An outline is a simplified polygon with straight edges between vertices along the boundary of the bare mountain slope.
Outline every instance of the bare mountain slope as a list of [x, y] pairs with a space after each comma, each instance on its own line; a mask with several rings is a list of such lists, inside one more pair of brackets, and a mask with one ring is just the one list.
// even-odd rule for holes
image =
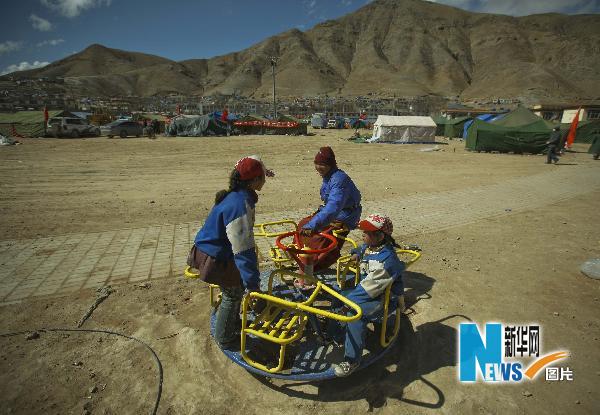
[[433, 94], [447, 96], [459, 95], [463, 98], [483, 97], [520, 97], [540, 99], [600, 98], [600, 15], [567, 15], [550, 14], [521, 17], [475, 13], [421, 0], [377, 0], [355, 12], [335, 20], [324, 22], [305, 32], [294, 29], [269, 38], [242, 51], [208, 59], [195, 59], [177, 62], [151, 55], [122, 51], [93, 45], [79, 53], [40, 69], [12, 74], [17, 77], [40, 76], [62, 76], [84, 93], [98, 95], [138, 95], [145, 96], [175, 92], [186, 94], [236, 93], [256, 97], [267, 97], [271, 90], [270, 56], [278, 56], [277, 77], [278, 94], [285, 96], [302, 96], [320, 94], [358, 95], [370, 92], [383, 95], [412, 95]]

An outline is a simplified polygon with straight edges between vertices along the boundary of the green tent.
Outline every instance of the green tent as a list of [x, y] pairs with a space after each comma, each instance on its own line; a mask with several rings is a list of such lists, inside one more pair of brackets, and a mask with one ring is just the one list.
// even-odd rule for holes
[[457, 117], [459, 118], [450, 119], [445, 125], [444, 136], [450, 138], [462, 138], [463, 133], [464, 125], [467, 121], [471, 119], [470, 117]]
[[448, 119], [442, 116], [433, 116], [431, 117], [436, 124], [436, 130], [435, 135], [438, 136], [444, 136], [445, 126], [448, 120]]
[[[575, 143], [592, 143], [593, 140], [597, 131], [600, 131], [600, 120], [594, 120], [592, 121], [579, 121], [575, 138]], [[561, 124], [560, 127], [562, 132], [565, 137], [570, 128], [570, 122], [565, 124]]]
[[543, 119], [524, 107], [519, 107], [503, 117], [489, 123], [476, 119], [467, 132], [466, 149], [476, 151], [490, 151], [524, 153], [542, 153], [546, 148], [546, 144], [554, 124]]
[[590, 153], [596, 155], [596, 154], [600, 154], [600, 129], [594, 131], [593, 135], [590, 136], [594, 137], [592, 139], [590, 148], [588, 149], [588, 153]]
[[492, 151], [522, 153], [542, 153], [545, 149], [551, 130], [544, 120], [540, 120], [526, 125], [516, 126], [501, 126], [475, 119], [472, 126], [468, 130], [466, 141], [466, 149], [474, 151]]
[[437, 126], [436, 131], [436, 136], [444, 136], [450, 138], [461, 138], [463, 133], [464, 125], [471, 117], [464, 116], [466, 117], [460, 117], [449, 119], [442, 117], [432, 117]]
[[193, 137], [208, 136], [223, 136], [228, 134], [227, 124], [210, 115], [200, 115], [196, 116], [181, 116], [172, 119], [165, 131], [166, 135], [173, 136]]
[[[33, 137], [41, 137], [45, 135], [44, 116], [44, 111], [19, 111], [14, 113], [0, 113], [0, 133], [8, 137], [12, 136]], [[48, 111], [49, 118], [61, 116], [73, 116], [72, 114], [64, 111]]]
[[516, 109], [507, 114], [503, 117], [499, 119], [491, 122], [495, 125], [506, 127], [516, 127], [520, 126], [529, 125], [536, 122], [542, 121], [548, 128], [552, 129], [555, 124], [545, 120], [538, 116], [528, 109], [524, 107], [517, 107]]

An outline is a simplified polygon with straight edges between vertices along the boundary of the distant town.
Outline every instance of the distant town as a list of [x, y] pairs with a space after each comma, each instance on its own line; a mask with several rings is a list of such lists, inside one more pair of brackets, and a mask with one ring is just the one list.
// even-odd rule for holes
[[[273, 113], [273, 100], [259, 100], [237, 95], [188, 96], [177, 94], [171, 94], [163, 96], [143, 97], [135, 96], [103, 97], [81, 96], [62, 78], [10, 79], [0, 81], [0, 112], [31, 111], [49, 109], [72, 111], [80, 111], [111, 115], [136, 112], [171, 113], [179, 112], [185, 114], [209, 114], [227, 107], [230, 112], [238, 114], [258, 114], [268, 116]], [[398, 96], [384, 97], [372, 95], [353, 97], [319, 95], [311, 97], [277, 97], [277, 112], [291, 115], [300, 118], [306, 118], [317, 112], [333, 116], [353, 117], [365, 113], [369, 115], [429, 115], [443, 112], [447, 108], [458, 107], [458, 97], [441, 97], [432, 95], [416, 96]], [[511, 109], [520, 104], [521, 100], [506, 98], [482, 99], [462, 104], [478, 108], [482, 107], [499, 111]]]
[[[529, 99], [500, 98], [484, 98], [461, 102], [459, 97], [442, 97], [434, 95], [410, 96], [383, 96], [369, 93], [365, 96], [346, 97], [326, 94], [306, 97], [279, 97], [275, 95], [272, 99], [252, 99], [239, 94], [200, 96], [188, 96], [174, 93], [161, 96], [142, 97], [133, 95], [113, 97], [86, 96], [63, 78], [13, 78], [9, 76], [0, 81], [0, 132], [4, 135], [22, 137], [59, 136], [47, 123], [48, 110], [55, 117], [75, 117], [91, 127], [86, 129], [85, 134], [98, 135], [103, 134], [99, 127], [114, 120], [123, 119], [135, 121], [145, 126], [144, 120], [155, 122], [154, 131], [164, 133], [173, 117], [229, 114], [230, 119], [277, 119], [285, 115], [304, 125], [311, 125], [315, 128], [371, 128], [379, 115], [406, 116], [433, 116], [440, 127], [447, 120], [478, 117], [487, 114], [503, 114], [522, 106], [527, 108], [546, 121], [558, 123], [570, 123], [580, 107], [579, 119], [585, 121], [600, 120], [600, 105], [577, 103], [532, 103]], [[294, 134], [306, 134], [306, 127], [288, 131]], [[72, 136], [84, 135], [81, 127], [77, 127]], [[71, 131], [67, 127], [61, 129], [63, 136]], [[170, 134], [177, 134], [174, 129]]]

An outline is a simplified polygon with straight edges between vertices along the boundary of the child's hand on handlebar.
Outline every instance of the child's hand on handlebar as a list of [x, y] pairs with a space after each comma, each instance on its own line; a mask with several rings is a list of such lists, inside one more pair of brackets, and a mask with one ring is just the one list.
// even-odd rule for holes
[[304, 237], [311, 237], [314, 233], [312, 229], [306, 228], [304, 228], [299, 231], [299, 234]]

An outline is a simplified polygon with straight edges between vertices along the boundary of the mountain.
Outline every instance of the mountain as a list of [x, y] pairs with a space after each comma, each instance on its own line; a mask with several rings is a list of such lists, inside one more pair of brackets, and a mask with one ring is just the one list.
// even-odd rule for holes
[[473, 98], [516, 97], [542, 100], [563, 99], [600, 99], [600, 15], [574, 15], [546, 14], [521, 17], [475, 13], [423, 0], [376, 0], [351, 14], [319, 24], [305, 32], [294, 29], [269, 38], [242, 51], [207, 59], [195, 59], [178, 62], [151, 55], [124, 51], [93, 45], [79, 53], [39, 69], [14, 73], [12, 77], [62, 77], [77, 90], [88, 95], [133, 95], [148, 96], [173, 92], [189, 95], [237, 94], [258, 98], [269, 97], [272, 88], [270, 57], [277, 56], [277, 88], [279, 96], [310, 96], [321, 94], [353, 96], [371, 93], [384, 96], [409, 96], [429, 94], [460, 97], [465, 100]]

